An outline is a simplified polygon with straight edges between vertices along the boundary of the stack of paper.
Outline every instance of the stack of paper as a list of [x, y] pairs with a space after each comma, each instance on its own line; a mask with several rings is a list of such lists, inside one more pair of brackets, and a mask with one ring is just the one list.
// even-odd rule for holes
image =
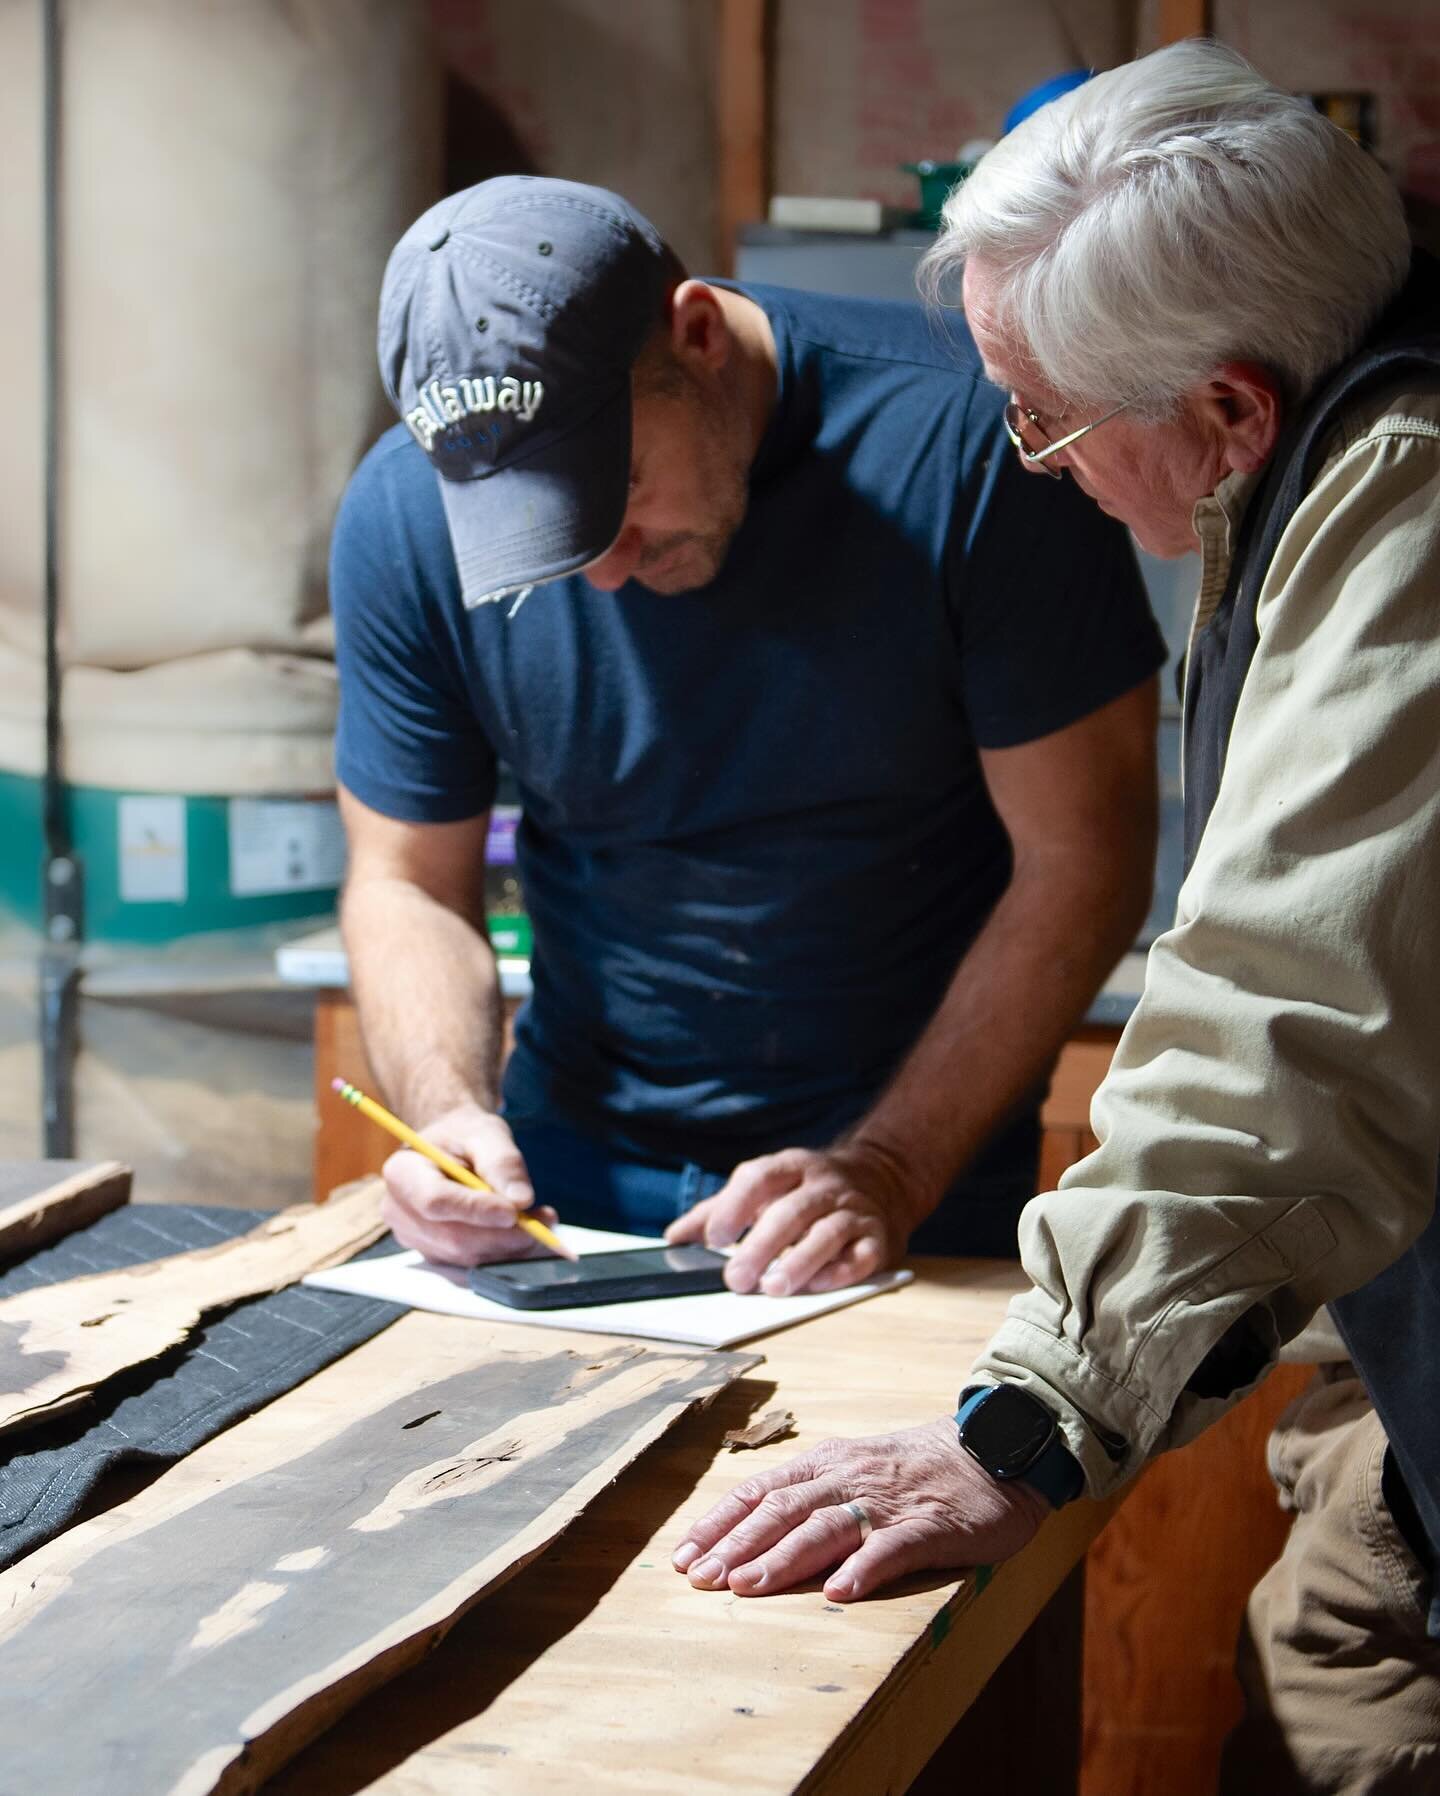
[[[357, 1262], [306, 1275], [304, 1283], [318, 1288], [360, 1294], [437, 1312], [524, 1325], [632, 1336], [720, 1348], [729, 1347], [900, 1286], [913, 1277], [908, 1271], [895, 1271], [832, 1293], [781, 1298], [723, 1292], [541, 1311], [518, 1310], [482, 1297], [470, 1290], [465, 1269], [431, 1263], [414, 1251]], [[560, 1224], [556, 1232], [579, 1254], [664, 1245], [660, 1240]]]

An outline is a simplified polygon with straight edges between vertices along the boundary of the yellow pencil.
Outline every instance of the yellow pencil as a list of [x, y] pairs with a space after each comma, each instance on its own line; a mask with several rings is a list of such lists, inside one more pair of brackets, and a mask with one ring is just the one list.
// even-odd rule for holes
[[[474, 1190], [493, 1194], [494, 1188], [470, 1168], [430, 1142], [378, 1103], [344, 1080], [337, 1077], [332, 1080], [332, 1089], [343, 1099], [399, 1140], [429, 1159], [452, 1179]], [[515, 1217], [516, 1224], [533, 1238], [567, 1260], [575, 1260], [579, 1257], [547, 1226], [531, 1216], [521, 1213]]]

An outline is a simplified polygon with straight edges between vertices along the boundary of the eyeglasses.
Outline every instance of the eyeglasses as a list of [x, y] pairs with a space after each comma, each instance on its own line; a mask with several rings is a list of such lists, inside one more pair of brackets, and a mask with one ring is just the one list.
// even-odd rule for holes
[[[1004, 408], [1003, 417], [1007, 435], [1025, 465], [1039, 470], [1055, 479], [1061, 478], [1062, 470], [1047, 465], [1048, 458], [1073, 444], [1088, 433], [1122, 413], [1143, 395], [1136, 393], [1100, 418], [1091, 421], [1060, 439], [1051, 441], [1037, 413], [1030, 408], [1022, 407], [1013, 394]], [[1026, 431], [1039, 437], [1042, 447], [1032, 448], [1025, 438]]]

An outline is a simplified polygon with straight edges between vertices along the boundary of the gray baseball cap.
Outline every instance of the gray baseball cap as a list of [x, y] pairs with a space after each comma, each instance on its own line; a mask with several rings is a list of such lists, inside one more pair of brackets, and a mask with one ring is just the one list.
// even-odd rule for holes
[[381, 376], [393, 405], [436, 470], [466, 605], [473, 605], [574, 571], [606, 552], [620, 532], [627, 501], [631, 454], [630, 369], [647, 334], [660, 317], [663, 294], [673, 266], [655, 229], [621, 198], [602, 189], [555, 179], [507, 175], [442, 199], [415, 222], [392, 251], [383, 281], [377, 341]]

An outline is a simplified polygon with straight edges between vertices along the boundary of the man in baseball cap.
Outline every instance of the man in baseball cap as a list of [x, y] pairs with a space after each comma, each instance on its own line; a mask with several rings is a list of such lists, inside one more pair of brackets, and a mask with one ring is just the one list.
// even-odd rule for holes
[[[388, 1163], [388, 1214], [399, 1238], [438, 1260], [472, 1264], [529, 1251], [513, 1216], [538, 1198], [574, 1222], [731, 1244], [730, 1285], [775, 1293], [847, 1284], [912, 1251], [1013, 1253], [1017, 1212], [1036, 1188], [1036, 1089], [1061, 1042], [1134, 935], [1147, 903], [1154, 852], [1154, 670], [1163, 655], [1123, 532], [1065, 490], [1041, 493], [1008, 449], [1002, 412], [963, 328], [941, 331], [921, 308], [690, 279], [649, 223], [613, 193], [564, 181], [514, 177], [485, 182], [430, 209], [397, 245], [385, 277], [379, 328], [381, 373], [401, 421], [366, 456], [342, 503], [331, 558], [342, 701], [336, 759], [351, 850], [343, 924], [368, 1052], [394, 1107], [496, 1187], [477, 1196], [409, 1152]], [[534, 937], [532, 988], [503, 1077], [497, 967], [483, 926], [487, 828], [504, 773], [520, 799], [519, 870]]]
[[435, 469], [466, 604], [573, 572], [597, 558], [618, 535], [627, 500], [631, 447], [630, 372], [677, 266], [649, 222], [616, 196], [568, 182], [510, 177], [490, 181], [439, 202], [414, 224], [392, 252], [381, 293], [378, 357], [388, 397]]

